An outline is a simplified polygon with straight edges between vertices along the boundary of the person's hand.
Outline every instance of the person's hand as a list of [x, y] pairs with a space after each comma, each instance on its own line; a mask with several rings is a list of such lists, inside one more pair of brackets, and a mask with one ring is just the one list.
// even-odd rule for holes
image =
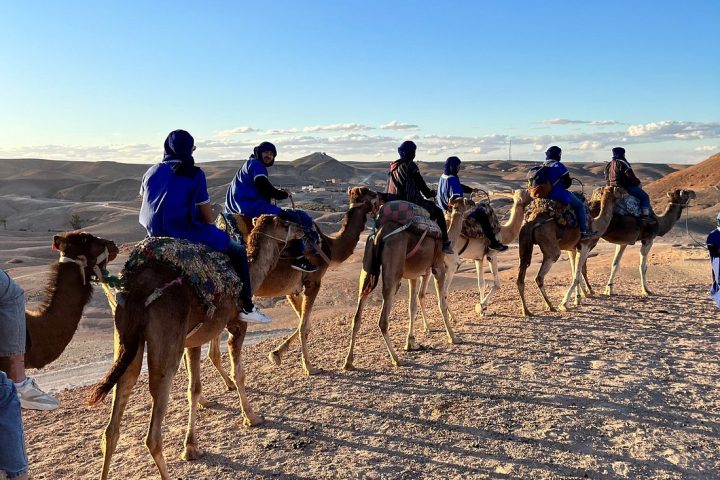
[[437, 196], [437, 190], [435, 189], [430, 189], [430, 198], [433, 198]]

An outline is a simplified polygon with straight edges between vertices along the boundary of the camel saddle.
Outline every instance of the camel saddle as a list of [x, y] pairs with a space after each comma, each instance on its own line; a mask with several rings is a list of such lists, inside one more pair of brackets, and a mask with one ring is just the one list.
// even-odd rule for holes
[[375, 225], [376, 230], [388, 223], [392, 223], [397, 224], [410, 231], [417, 234], [422, 234], [426, 232], [426, 235], [435, 238], [441, 238], [441, 231], [437, 223], [430, 219], [429, 211], [413, 203], [401, 200], [396, 200], [384, 203], [377, 214]]
[[[640, 207], [640, 202], [638, 198], [628, 194], [623, 190], [626, 195], [616, 201], [613, 213], [617, 215], [628, 215], [636, 217], [642, 217], [642, 211]], [[603, 187], [594, 188], [591, 198], [590, 204], [593, 209], [599, 209], [599, 206], [602, 195]]]
[[487, 202], [481, 202], [476, 207], [463, 221], [461, 233], [464, 237], [471, 238], [477, 238], [486, 237], [475, 215], [485, 215], [489, 218], [493, 231], [496, 235], [500, 232], [501, 228], [499, 220], [492, 206]]
[[[204, 245], [184, 240], [167, 237], [148, 237], [136, 245], [131, 252], [122, 272], [122, 277], [125, 284], [132, 283], [135, 276], [149, 263], [158, 262], [172, 267], [181, 279], [179, 283], [184, 283], [191, 286], [204, 307], [209, 318], [213, 316], [215, 309], [214, 302], [216, 297], [225, 296], [238, 300], [242, 284], [228, 258], [224, 253], [215, 251]], [[157, 291], [151, 295], [161, 295], [163, 291]]]
[[[525, 222], [529, 222], [534, 220], [541, 215], [549, 215], [549, 219], [557, 222], [560, 226], [568, 228], [578, 227], [577, 217], [574, 209], [570, 206], [557, 201], [545, 198], [537, 198], [532, 201], [526, 210], [525, 217]], [[590, 209], [583, 194], [578, 192], [569, 192], [575, 195], [585, 203], [586, 208], [587, 224], [589, 228], [592, 224], [593, 219], [590, 213]]]

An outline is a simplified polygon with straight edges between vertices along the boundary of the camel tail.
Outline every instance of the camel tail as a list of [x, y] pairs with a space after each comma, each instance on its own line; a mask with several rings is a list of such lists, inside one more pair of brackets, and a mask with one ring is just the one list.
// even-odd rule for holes
[[521, 266], [528, 267], [532, 261], [532, 255], [534, 244], [534, 232], [535, 226], [532, 224], [526, 224], [521, 227], [518, 239], [520, 263]]
[[381, 265], [382, 251], [384, 247], [384, 242], [381, 236], [381, 229], [379, 229], [374, 237], [369, 237], [366, 244], [363, 260], [363, 265], [360, 278], [360, 296], [367, 296], [375, 289], [379, 281], [381, 270]]
[[102, 380], [95, 385], [87, 401], [90, 406], [103, 401], [125, 372], [136, 356], [142, 337], [145, 325], [145, 307], [144, 302], [127, 301], [127, 305], [131, 308], [117, 308], [115, 316], [115, 324], [119, 334], [119, 353], [114, 363]]

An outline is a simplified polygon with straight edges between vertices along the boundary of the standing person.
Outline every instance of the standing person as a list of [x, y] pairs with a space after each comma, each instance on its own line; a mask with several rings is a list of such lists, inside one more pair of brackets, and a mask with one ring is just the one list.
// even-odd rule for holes
[[597, 236], [597, 232], [589, 230], [587, 222], [587, 215], [584, 203], [575, 195], [567, 191], [571, 184], [571, 178], [568, 170], [561, 162], [562, 149], [557, 146], [552, 146], [545, 152], [546, 160], [542, 167], [541, 171], [547, 181], [549, 181], [552, 187], [549, 198], [562, 203], [566, 205], [570, 205], [575, 211], [582, 239], [589, 239]]
[[[283, 200], [291, 197], [289, 192], [275, 188], [269, 181], [267, 168], [274, 164], [277, 153], [276, 147], [271, 142], [263, 142], [254, 148], [253, 153], [237, 172], [227, 191], [225, 208], [227, 212], [241, 214], [251, 218], [256, 218], [263, 214], [277, 215], [284, 220], [300, 224], [307, 235], [315, 237], [312, 219], [304, 211], [283, 209], [271, 203], [271, 200]], [[289, 253], [294, 259], [291, 265], [293, 269], [305, 272], [313, 272], [319, 269], [304, 256], [305, 245], [302, 240], [293, 240], [288, 247]]]
[[21, 414], [21, 403], [18, 397], [17, 390], [14, 382], [6, 375], [4, 371], [0, 370], [0, 478], [4, 478], [24, 480], [28, 479], [28, 462], [25, 447], [25, 442]]
[[635, 197], [639, 200], [642, 215], [641, 220], [645, 223], [650, 223], [655, 221], [650, 214], [650, 202], [649, 195], [640, 187], [641, 183], [629, 163], [625, 157], [625, 149], [621, 147], [616, 147], [612, 149], [612, 159], [606, 166], [604, 172], [607, 186], [623, 187], [629, 194]]
[[441, 230], [443, 243], [442, 248], [443, 253], [451, 255], [455, 254], [448, 238], [446, 221], [442, 210], [430, 199], [435, 197], [437, 192], [428, 187], [421, 174], [417, 165], [414, 161], [417, 148], [415, 143], [409, 140], [404, 142], [397, 148], [400, 158], [392, 163], [388, 175], [388, 180], [386, 191], [390, 200], [404, 200], [420, 206], [428, 210], [431, 219], [437, 222]]
[[710, 256], [712, 276], [713, 281], [710, 292], [710, 296], [716, 303], [720, 309], [720, 213], [717, 214], [716, 221], [717, 227], [708, 235], [706, 243]]
[[[465, 193], [472, 193], [474, 189], [461, 183], [458, 174], [461, 161], [457, 156], [451, 156], [446, 159], [444, 168], [444, 172], [441, 176], [438, 183], [438, 190], [436, 199], [437, 205], [445, 211], [449, 211], [449, 203], [452, 198], [458, 197], [462, 198]], [[480, 204], [468, 216], [474, 218], [482, 228], [484, 234], [490, 242], [488, 246], [491, 250], [500, 251], [505, 251], [509, 248], [497, 240], [486, 211]]]
[[242, 282], [240, 297], [241, 311], [239, 319], [248, 323], [268, 323], [272, 320], [264, 314], [253, 304], [248, 262], [244, 245], [231, 239], [228, 234], [214, 226], [214, 218], [203, 170], [196, 166], [192, 154], [195, 150], [194, 139], [186, 130], [175, 130], [169, 134], [164, 144], [164, 156], [161, 162], [149, 168], [143, 177], [140, 193], [142, 200], [139, 221], [146, 229], [148, 236], [166, 236], [203, 244], [212, 249], [226, 253]]
[[26, 376], [24, 357], [26, 345], [25, 303], [24, 290], [8, 276], [4, 270], [0, 269], [0, 368], [14, 384], [22, 408], [38, 410], [53, 410], [59, 406], [59, 401], [39, 388], [34, 379]]

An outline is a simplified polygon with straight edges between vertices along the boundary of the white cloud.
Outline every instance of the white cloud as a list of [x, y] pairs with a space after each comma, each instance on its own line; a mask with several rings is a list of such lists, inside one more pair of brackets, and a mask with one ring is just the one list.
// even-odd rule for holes
[[711, 146], [705, 146], [697, 147], [693, 150], [695, 151], [702, 152], [709, 152], [717, 150], [719, 147], [715, 145]]
[[319, 126], [312, 126], [304, 127], [303, 130], [305, 132], [311, 132], [334, 131], [361, 131], [372, 130], [372, 128], [367, 126], [355, 123], [347, 123], [343, 124], [335, 124]]
[[392, 130], [415, 130], [420, 129], [418, 125], [403, 123], [396, 120], [393, 120], [388, 123], [383, 125], [380, 125], [379, 129]]
[[541, 123], [548, 125], [562, 125], [579, 124], [583, 124], [597, 126], [602, 126], [615, 125], [620, 123], [614, 120], [583, 120], [565, 119], [557, 118], [555, 119], [551, 119], [543, 120]]
[[224, 130], [216, 133], [216, 136], [222, 138], [233, 136], [250, 133], [257, 132], [257, 130], [251, 127], [246, 126], [237, 127], [232, 129]]

